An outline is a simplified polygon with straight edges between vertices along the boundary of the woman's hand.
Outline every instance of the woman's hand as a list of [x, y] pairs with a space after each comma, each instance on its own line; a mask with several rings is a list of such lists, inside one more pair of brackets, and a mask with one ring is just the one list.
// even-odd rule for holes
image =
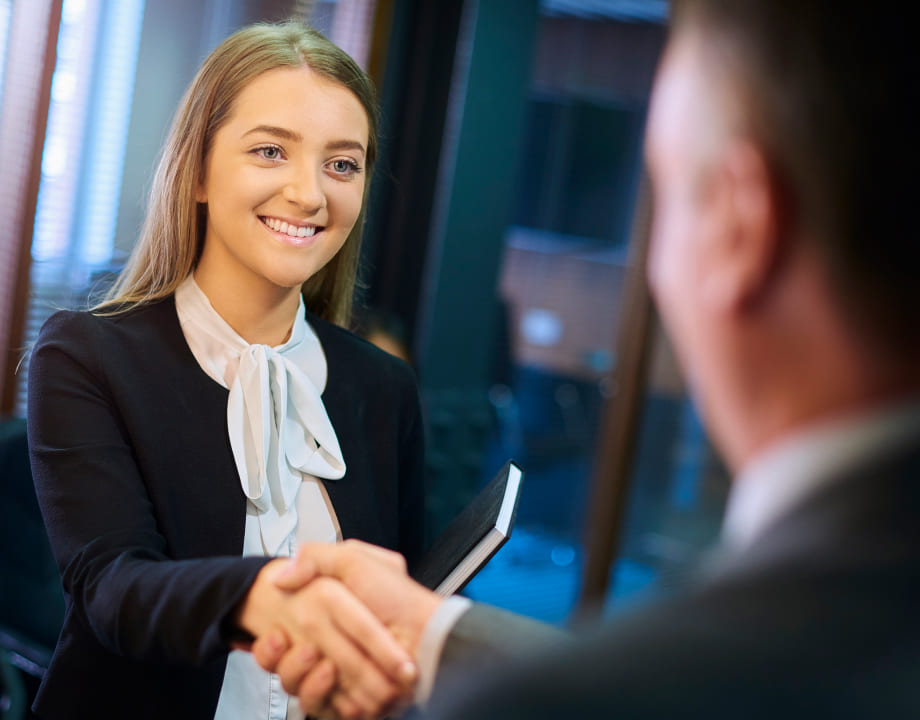
[[[351, 540], [338, 544], [304, 544], [295, 558], [280, 572], [271, 576], [280, 588], [292, 590], [311, 582], [317, 577], [340, 581], [377, 616], [406, 648], [414, 654], [423, 631], [430, 617], [441, 602], [441, 598], [411, 580], [407, 575], [405, 561], [399, 554], [358, 541]], [[286, 690], [300, 699], [302, 709], [310, 715], [350, 718], [361, 717], [377, 717], [414, 698], [408, 685], [401, 698], [395, 698], [366, 716], [352, 702], [353, 692], [348, 692], [341, 683], [336, 686], [336, 666], [328, 657], [313, 663], [303, 661], [297, 649], [290, 649], [283, 637], [270, 635], [258, 638], [252, 648], [253, 655], [263, 668], [278, 673]]]
[[284, 590], [275, 585], [275, 576], [287, 568], [290, 561], [278, 559], [266, 565], [257, 577], [237, 615], [237, 625], [284, 656], [276, 667], [269, 668], [281, 674], [285, 690], [296, 695], [299, 689], [294, 682], [285, 682], [285, 678], [302, 678], [309, 674], [313, 683], [337, 687], [334, 710], [343, 717], [377, 717], [410, 691], [417, 676], [417, 670], [411, 658], [377, 618], [337, 579], [304, 574], [300, 583], [294, 586], [289, 582]]

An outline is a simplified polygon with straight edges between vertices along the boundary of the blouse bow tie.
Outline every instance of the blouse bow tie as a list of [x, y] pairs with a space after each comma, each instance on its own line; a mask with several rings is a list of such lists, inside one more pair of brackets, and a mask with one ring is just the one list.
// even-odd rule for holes
[[282, 352], [265, 345], [249, 345], [241, 352], [236, 377], [230, 388], [228, 403], [228, 425], [230, 440], [245, 495], [258, 510], [263, 544], [267, 552], [275, 554], [296, 526], [297, 518], [293, 506], [303, 474], [329, 479], [343, 478], [346, 468], [337, 439], [318, 390], [308, 376]]
[[176, 308], [189, 346], [205, 373], [229, 391], [227, 411], [229, 440], [243, 490], [258, 518], [261, 543], [266, 554], [275, 555], [297, 526], [298, 511], [296, 499], [305, 475], [332, 480], [342, 478], [346, 469], [341, 450], [321, 397], [327, 376], [326, 359], [319, 339], [307, 322], [302, 297], [287, 342], [274, 348], [264, 345], [250, 345], [218, 314], [191, 275], [176, 290]]

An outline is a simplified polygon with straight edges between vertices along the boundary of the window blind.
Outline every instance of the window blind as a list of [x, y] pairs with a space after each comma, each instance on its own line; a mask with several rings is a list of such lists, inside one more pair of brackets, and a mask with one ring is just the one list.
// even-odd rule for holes
[[[110, 269], [141, 26], [145, 0], [64, 0], [45, 142], [32, 246], [31, 291], [26, 311], [23, 336], [26, 346], [32, 345], [44, 320], [58, 308], [86, 306], [96, 278]], [[28, 360], [25, 356], [17, 374], [15, 412], [25, 415]]]

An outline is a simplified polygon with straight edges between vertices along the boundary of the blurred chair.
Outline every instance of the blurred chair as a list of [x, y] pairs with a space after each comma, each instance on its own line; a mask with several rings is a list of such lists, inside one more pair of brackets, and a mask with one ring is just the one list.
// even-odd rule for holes
[[30, 468], [25, 421], [20, 419], [0, 421], [0, 717], [18, 720], [27, 717], [32, 687], [36, 686], [48, 666], [63, 619], [64, 605], [58, 570], [54, 561], [33, 486]]

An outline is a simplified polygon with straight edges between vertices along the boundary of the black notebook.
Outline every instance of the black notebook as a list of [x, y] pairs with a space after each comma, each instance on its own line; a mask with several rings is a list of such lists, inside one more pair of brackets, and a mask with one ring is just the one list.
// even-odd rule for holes
[[418, 582], [443, 596], [451, 595], [461, 589], [491, 558], [508, 539], [515, 519], [523, 474], [517, 465], [509, 461], [461, 512], [435, 541], [412, 574]]

